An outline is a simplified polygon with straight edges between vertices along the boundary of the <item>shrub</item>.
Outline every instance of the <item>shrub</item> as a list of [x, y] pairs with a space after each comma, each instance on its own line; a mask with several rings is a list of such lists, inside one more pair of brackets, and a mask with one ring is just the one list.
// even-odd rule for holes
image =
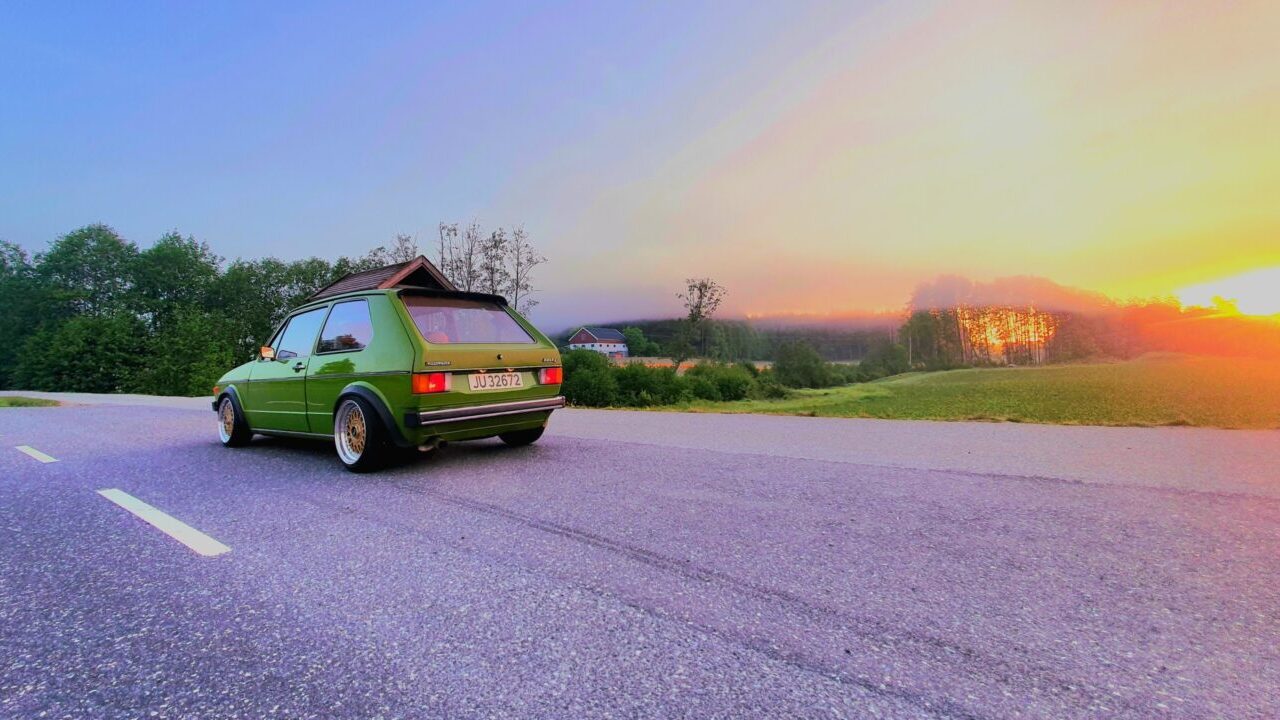
[[904, 347], [899, 344], [884, 342], [879, 344], [871, 350], [858, 366], [858, 381], [868, 381], [906, 372], [909, 368], [906, 351]]
[[779, 348], [774, 366], [774, 372], [778, 382], [787, 387], [802, 388], [817, 388], [830, 386], [831, 381], [829, 368], [814, 348], [803, 342], [789, 342]]
[[761, 371], [749, 391], [749, 398], [756, 399], [771, 400], [784, 398], [791, 394], [787, 388], [778, 382], [776, 375], [773, 371]]
[[734, 367], [741, 368], [754, 378], [760, 376], [760, 370], [755, 363], [747, 361], [739, 361], [732, 366]]
[[828, 371], [833, 384], [840, 385], [845, 385], [855, 383], [860, 381], [860, 374], [859, 365], [839, 363], [831, 363], [828, 367]]
[[671, 404], [687, 400], [691, 395], [688, 383], [669, 368], [653, 368], [638, 364], [630, 364], [614, 370], [619, 390], [619, 404], [636, 407]]
[[619, 387], [612, 368], [606, 364], [602, 367], [586, 367], [578, 366], [571, 372], [566, 371], [562, 391], [568, 402], [575, 405], [594, 407], [605, 407], [619, 404]]
[[562, 366], [566, 379], [579, 370], [596, 369], [604, 370], [610, 368], [611, 364], [607, 358], [601, 354], [591, 350], [581, 349], [562, 351]]
[[693, 397], [701, 400], [714, 401], [724, 400], [717, 385], [708, 378], [704, 376], [686, 377], [686, 383]]
[[700, 395], [698, 389], [693, 389], [694, 395], [702, 399], [740, 400], [746, 398], [755, 380], [754, 375], [738, 365], [724, 365], [707, 363], [698, 365], [688, 370], [685, 377], [691, 380], [706, 381], [713, 385], [716, 391], [717, 398], [706, 397], [707, 390]]

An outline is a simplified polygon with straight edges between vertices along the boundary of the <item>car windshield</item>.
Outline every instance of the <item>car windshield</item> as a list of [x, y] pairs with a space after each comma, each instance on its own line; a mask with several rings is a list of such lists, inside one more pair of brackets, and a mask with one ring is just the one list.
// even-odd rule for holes
[[468, 299], [406, 295], [401, 298], [422, 336], [429, 344], [481, 343], [534, 343], [533, 338], [501, 307], [494, 303]]

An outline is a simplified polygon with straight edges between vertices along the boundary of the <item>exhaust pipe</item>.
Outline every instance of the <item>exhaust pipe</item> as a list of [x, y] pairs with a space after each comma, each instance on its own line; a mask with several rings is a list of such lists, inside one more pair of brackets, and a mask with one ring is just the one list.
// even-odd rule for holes
[[424, 453], [430, 453], [438, 449], [445, 447], [448, 443], [447, 441], [439, 438], [432, 438], [416, 447], [418, 451]]

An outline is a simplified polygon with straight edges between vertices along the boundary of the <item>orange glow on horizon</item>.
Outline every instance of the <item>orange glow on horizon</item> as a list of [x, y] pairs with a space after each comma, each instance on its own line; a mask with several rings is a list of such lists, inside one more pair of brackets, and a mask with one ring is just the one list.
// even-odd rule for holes
[[1255, 270], [1224, 278], [1181, 288], [1176, 294], [1183, 305], [1206, 307], [1233, 308], [1240, 314], [1255, 316], [1280, 316], [1280, 266]]

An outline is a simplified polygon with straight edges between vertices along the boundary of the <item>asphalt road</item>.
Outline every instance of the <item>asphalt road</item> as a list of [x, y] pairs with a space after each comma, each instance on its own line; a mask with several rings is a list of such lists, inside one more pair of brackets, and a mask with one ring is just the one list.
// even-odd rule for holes
[[[1280, 708], [1280, 433], [1169, 429], [1123, 429], [564, 411], [536, 446], [512, 450], [495, 441], [452, 445], [434, 456], [367, 477], [345, 473], [328, 445], [261, 439], [242, 450], [217, 445], [213, 413], [189, 401], [124, 400], [141, 404], [0, 410], [0, 717], [321, 718], [495, 717], [1276, 718]], [[204, 557], [96, 492], [119, 488], [232, 549]]]

